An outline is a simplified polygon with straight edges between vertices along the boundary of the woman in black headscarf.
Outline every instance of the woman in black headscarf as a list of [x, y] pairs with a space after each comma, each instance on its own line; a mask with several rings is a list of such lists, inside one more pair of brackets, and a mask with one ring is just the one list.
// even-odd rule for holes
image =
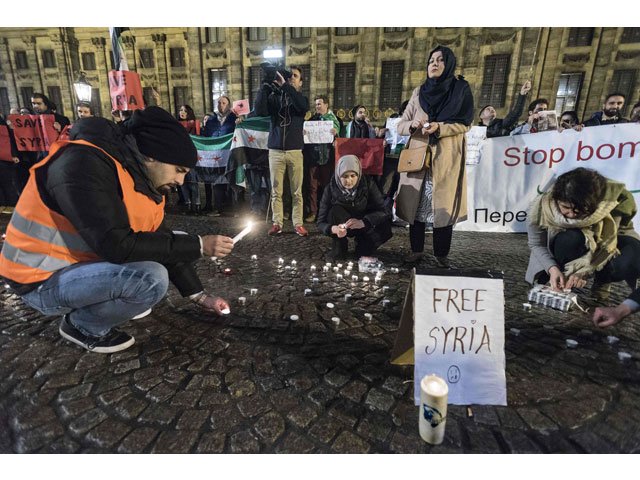
[[455, 77], [456, 59], [450, 48], [439, 46], [430, 52], [427, 70], [427, 78], [423, 84], [415, 89], [398, 125], [399, 135], [411, 135], [409, 149], [427, 145], [427, 168], [415, 173], [401, 173], [396, 205], [398, 217], [410, 222], [410, 237], [412, 254], [405, 259], [411, 262], [419, 261], [423, 255], [426, 223], [431, 223], [433, 227], [433, 249], [438, 267], [450, 268], [448, 257], [451, 244], [453, 226], [467, 218], [465, 159], [465, 134], [469, 129], [474, 117], [473, 99], [469, 85], [461, 76]]

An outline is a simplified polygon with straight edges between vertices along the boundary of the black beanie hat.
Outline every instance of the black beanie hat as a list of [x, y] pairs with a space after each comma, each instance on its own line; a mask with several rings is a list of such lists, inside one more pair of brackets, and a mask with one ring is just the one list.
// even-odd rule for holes
[[130, 118], [123, 123], [122, 127], [125, 132], [134, 136], [137, 146], [141, 153], [158, 161], [164, 163], [194, 168], [197, 161], [197, 151], [186, 129], [167, 111], [157, 106], [152, 106], [142, 110], [135, 110]]

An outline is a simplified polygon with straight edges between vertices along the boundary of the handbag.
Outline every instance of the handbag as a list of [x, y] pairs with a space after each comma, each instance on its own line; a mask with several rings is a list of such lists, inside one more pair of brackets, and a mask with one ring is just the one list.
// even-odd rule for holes
[[421, 171], [424, 167], [429, 168], [429, 161], [425, 166], [425, 162], [427, 158], [427, 153], [428, 145], [425, 145], [414, 148], [410, 148], [411, 140], [410, 140], [406, 148], [400, 152], [397, 171], [400, 173], [413, 173]]

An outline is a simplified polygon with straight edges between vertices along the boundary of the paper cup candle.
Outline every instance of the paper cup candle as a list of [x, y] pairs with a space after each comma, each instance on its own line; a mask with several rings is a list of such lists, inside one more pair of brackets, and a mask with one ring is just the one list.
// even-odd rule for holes
[[448, 388], [446, 381], [433, 374], [424, 377], [421, 382], [421, 398], [419, 416], [419, 432], [422, 439], [426, 442], [435, 445], [442, 443], [444, 436], [447, 410]]

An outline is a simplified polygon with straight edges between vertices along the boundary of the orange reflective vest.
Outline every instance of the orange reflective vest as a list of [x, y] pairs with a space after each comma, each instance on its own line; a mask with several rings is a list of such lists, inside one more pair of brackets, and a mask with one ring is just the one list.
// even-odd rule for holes
[[95, 260], [100, 258], [86, 243], [66, 217], [48, 208], [40, 197], [36, 181], [36, 170], [50, 161], [60, 149], [70, 144], [83, 145], [95, 148], [111, 159], [115, 164], [131, 229], [135, 232], [147, 232], [157, 230], [164, 218], [164, 200], [158, 205], [151, 198], [134, 190], [134, 180], [121, 164], [104, 150], [89, 142], [81, 140], [74, 141], [58, 141], [52, 146], [48, 156], [30, 169], [30, 176], [16, 206], [6, 231], [6, 237], [0, 256], [0, 276], [24, 284], [45, 281], [56, 271], [76, 263]]

